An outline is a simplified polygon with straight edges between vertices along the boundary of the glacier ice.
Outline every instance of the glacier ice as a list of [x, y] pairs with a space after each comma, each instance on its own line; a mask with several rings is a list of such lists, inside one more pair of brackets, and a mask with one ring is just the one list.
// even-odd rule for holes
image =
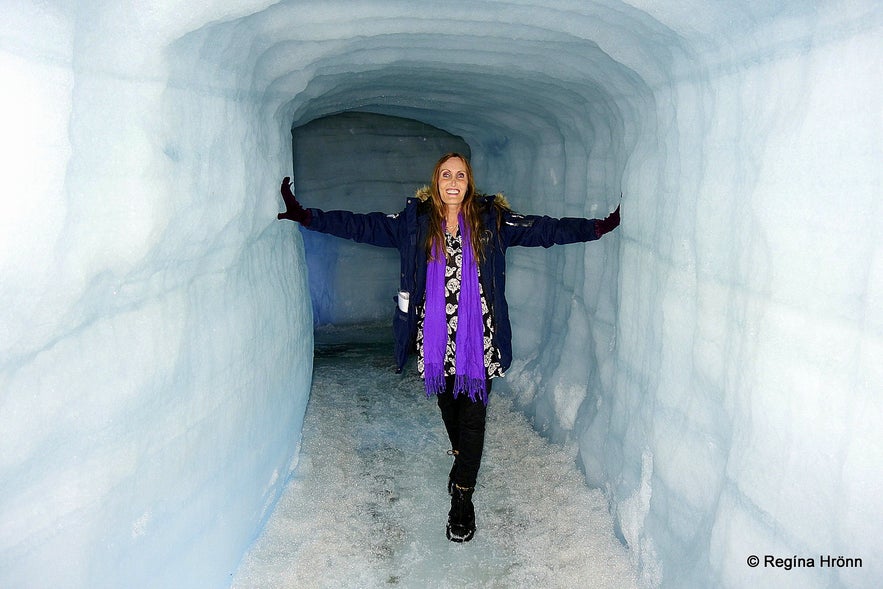
[[[470, 148], [480, 188], [505, 192], [520, 212], [601, 217], [624, 192], [622, 228], [601, 242], [542, 251], [510, 251], [509, 279], [516, 363], [500, 388], [553, 440], [576, 441], [587, 484], [603, 491], [646, 586], [876, 586], [883, 576], [880, 510], [883, 400], [883, 233], [879, 231], [881, 138], [881, 12], [875, 0], [691, 3], [531, 0], [432, 3], [247, 0], [65, 3], [6, 0], [0, 31], [0, 148], [5, 186], [0, 211], [0, 586], [225, 586], [273, 507], [295, 462], [311, 376], [313, 320], [302, 237], [296, 227], [276, 221], [278, 180], [292, 171], [291, 130], [345, 110], [411, 119], [462, 138]], [[750, 555], [864, 558], [860, 567], [749, 568]], [[345, 283], [328, 294], [345, 307], [354, 295]]]

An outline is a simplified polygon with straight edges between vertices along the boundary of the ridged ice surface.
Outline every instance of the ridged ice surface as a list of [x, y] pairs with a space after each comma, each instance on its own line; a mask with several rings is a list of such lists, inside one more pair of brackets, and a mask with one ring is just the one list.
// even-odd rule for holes
[[384, 325], [378, 338], [377, 327], [324, 330], [317, 338], [313, 385], [305, 419], [299, 464], [263, 534], [246, 556], [232, 586], [238, 589], [254, 588], [489, 587], [573, 587], [623, 589], [637, 586], [637, 576], [624, 546], [615, 538], [606, 500], [600, 491], [588, 489], [573, 464], [576, 447], [557, 447], [542, 439], [512, 407], [512, 398], [494, 394], [489, 409], [485, 453], [474, 497], [478, 530], [472, 542], [460, 545], [446, 540], [445, 527], [450, 500], [445, 487], [451, 462], [445, 451], [450, 446], [434, 399], [427, 399], [417, 374], [395, 375], [390, 369], [392, 353]]
[[[313, 318], [301, 230], [277, 221], [279, 181], [292, 172], [291, 131], [325, 115], [356, 111], [415, 119], [467, 142], [481, 190], [506, 193], [515, 210], [530, 214], [603, 216], [622, 198], [622, 227], [599, 242], [538, 251], [510, 250], [507, 283], [513, 321], [515, 362], [500, 389], [543, 435], [578, 447], [575, 469], [605, 498], [643, 586], [656, 587], [877, 587], [882, 576], [883, 429], [883, 236], [881, 218], [881, 18], [878, 0], [683, 2], [552, 0], [459, 0], [440, 4], [399, 0], [208, 0], [38, 2], [5, 0], [0, 21], [0, 142], [3, 188], [0, 198], [0, 587], [224, 587], [270, 515], [297, 460], [311, 379]], [[748, 555], [815, 558], [814, 568], [748, 567]], [[360, 286], [341, 283], [327, 293], [344, 308], [355, 306]], [[820, 555], [864, 559], [862, 567], [820, 567]]]

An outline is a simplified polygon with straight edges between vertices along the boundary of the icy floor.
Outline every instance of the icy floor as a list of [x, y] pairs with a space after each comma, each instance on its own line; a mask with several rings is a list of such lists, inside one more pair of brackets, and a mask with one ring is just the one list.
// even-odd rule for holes
[[373, 587], [607, 587], [619, 589], [638, 585], [625, 548], [616, 540], [603, 495], [586, 487], [574, 464], [575, 449], [551, 445], [538, 436], [504, 396], [493, 393], [489, 410], [485, 455], [474, 499], [478, 530], [472, 543], [449, 543], [444, 532], [449, 500], [445, 487], [450, 464], [447, 441], [435, 400], [427, 400], [413, 365], [403, 376], [392, 373], [391, 343], [375, 343], [376, 328], [317, 333], [313, 386], [304, 426], [300, 462], [263, 534], [245, 557], [232, 586], [236, 588]]

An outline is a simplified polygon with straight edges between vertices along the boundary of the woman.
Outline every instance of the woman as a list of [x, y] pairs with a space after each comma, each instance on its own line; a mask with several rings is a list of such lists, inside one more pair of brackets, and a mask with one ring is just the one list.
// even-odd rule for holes
[[505, 250], [511, 246], [549, 246], [595, 240], [619, 225], [619, 206], [606, 220], [515, 215], [501, 195], [489, 196], [476, 192], [469, 160], [457, 153], [446, 154], [436, 163], [431, 184], [407, 200], [405, 209], [396, 215], [304, 209], [292, 194], [288, 176], [283, 180], [281, 191], [287, 210], [277, 218], [295, 220], [306, 228], [373, 245], [398, 248], [401, 256], [401, 277], [399, 303], [394, 321], [397, 368], [401, 372], [410, 351], [416, 346], [418, 367], [428, 396], [435, 395], [452, 447], [454, 462], [447, 482], [451, 501], [446, 536], [453, 542], [471, 541], [476, 528], [472, 498], [483, 451], [487, 403], [492, 379], [503, 375], [512, 361], [511, 330], [505, 296]]

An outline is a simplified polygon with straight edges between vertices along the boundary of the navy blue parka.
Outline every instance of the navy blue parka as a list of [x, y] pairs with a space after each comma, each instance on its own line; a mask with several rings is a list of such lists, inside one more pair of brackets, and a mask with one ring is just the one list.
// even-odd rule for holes
[[[430, 206], [427, 188], [407, 199], [405, 209], [396, 214], [374, 213], [363, 214], [346, 211], [323, 211], [315, 208], [309, 209], [312, 216], [306, 228], [362, 243], [399, 249], [401, 265], [399, 290], [409, 294], [408, 312], [402, 312], [397, 305], [393, 322], [397, 371], [401, 371], [416, 341], [417, 325], [416, 307], [424, 301], [427, 267], [426, 239], [428, 231]], [[505, 292], [506, 269], [505, 252], [511, 246], [543, 247], [596, 240], [599, 236], [597, 220], [581, 218], [553, 218], [546, 216], [520, 215], [512, 212], [501, 195], [478, 195], [483, 224], [481, 241], [485, 249], [479, 270], [480, 280], [494, 320], [494, 343], [499, 351], [502, 369], [507, 371], [512, 361], [511, 328]]]

